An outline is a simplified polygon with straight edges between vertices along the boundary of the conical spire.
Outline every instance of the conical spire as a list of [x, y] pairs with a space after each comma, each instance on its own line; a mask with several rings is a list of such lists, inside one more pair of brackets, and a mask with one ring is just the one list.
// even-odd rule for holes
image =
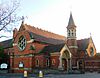
[[72, 27], [76, 27], [73, 19], [72, 13], [70, 13], [70, 16], [68, 24], [68, 28], [74, 26]]

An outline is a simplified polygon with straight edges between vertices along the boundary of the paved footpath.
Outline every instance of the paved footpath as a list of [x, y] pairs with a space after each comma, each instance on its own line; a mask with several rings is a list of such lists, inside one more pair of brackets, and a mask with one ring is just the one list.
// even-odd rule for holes
[[[83, 74], [52, 74], [44, 75], [44, 77], [42, 78], [100, 78], [100, 74], [98, 73], [87, 73]], [[23, 75], [24, 74], [16, 74], [10, 75], [12, 74], [8, 75], [10, 74], [2, 74], [4, 75], [0, 75], [0, 78], [24, 78]], [[39, 78], [39, 77], [32, 74], [31, 75], [30, 74], [28, 78]]]

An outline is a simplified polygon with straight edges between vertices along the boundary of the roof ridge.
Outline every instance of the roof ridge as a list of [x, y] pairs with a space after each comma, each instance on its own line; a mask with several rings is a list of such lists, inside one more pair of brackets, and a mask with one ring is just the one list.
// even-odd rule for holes
[[[58, 34], [47, 30], [45, 30], [41, 28], [33, 26], [26, 24], [24, 25], [30, 26], [43, 31], [46, 32], [51, 33], [56, 35], [63, 36], [63, 35]], [[66, 36], [64, 36], [64, 37], [65, 37]]]

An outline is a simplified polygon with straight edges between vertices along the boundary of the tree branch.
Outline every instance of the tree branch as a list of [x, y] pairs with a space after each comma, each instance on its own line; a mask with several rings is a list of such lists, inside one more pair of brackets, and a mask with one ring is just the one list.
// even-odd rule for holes
[[[21, 18], [16, 17], [15, 12], [18, 8], [20, 3], [18, 3], [20, 2], [15, 0], [11, 2], [10, 3], [10, 4], [5, 3], [5, 4], [0, 6], [0, 31], [10, 32], [12, 29], [12, 25], [10, 25], [17, 21], [20, 21]], [[7, 37], [5, 36], [0, 36], [0, 38], [3, 37]], [[7, 27], [7, 25], [8, 25], [8, 26]]]
[[4, 29], [8, 24], [10, 24], [11, 17], [10, 20], [8, 22], [7, 21], [5, 25], [3, 25], [3, 26], [0, 30], [0, 31]]
[[9, 15], [10, 17], [12, 13], [13, 15], [14, 11], [19, 7], [16, 7], [15, 9], [10, 12], [7, 16], [0, 20], [1, 21], [2, 21], [9, 17]]

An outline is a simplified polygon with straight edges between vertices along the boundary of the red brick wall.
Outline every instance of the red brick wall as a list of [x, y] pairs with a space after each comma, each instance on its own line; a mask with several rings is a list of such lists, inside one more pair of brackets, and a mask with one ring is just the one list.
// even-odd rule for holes
[[76, 39], [68, 39], [67, 42], [68, 47], [69, 46], [73, 46], [77, 45], [77, 43]]
[[34, 51], [37, 53], [41, 51], [46, 45], [47, 47], [47, 44], [45, 44], [37, 42], [34, 42], [31, 44], [35, 45], [36, 50]]
[[77, 49], [75, 48], [70, 48], [70, 51], [72, 55], [72, 57], [77, 57]]
[[[43, 55], [39, 55], [32, 57], [34, 58], [30, 57], [32, 56], [28, 57], [23, 56], [26, 54], [37, 53], [41, 51], [44, 47], [45, 46], [47, 45], [42, 43], [41, 43], [34, 41], [35, 42], [27, 43], [26, 48], [22, 51], [20, 51], [17, 45], [15, 46], [13, 46], [14, 51], [13, 49], [14, 55], [14, 60], [10, 59], [11, 65], [13, 62], [11, 61], [14, 61], [14, 68], [18, 68], [18, 65], [21, 60], [24, 64], [24, 68], [33, 68], [31, 67], [35, 68], [36, 67], [35, 64], [35, 60], [38, 59], [39, 59], [40, 63], [39, 61], [39, 67], [42, 67], [40, 68], [44, 67], [44, 56]], [[29, 41], [31, 40], [29, 33], [26, 31], [20, 31], [22, 32], [18, 32], [14, 40], [14, 44], [17, 44], [20, 37], [20, 36], [24, 35], [22, 36], [25, 36], [26, 40]], [[33, 45], [35, 46], [35, 50], [30, 50], [30, 46]], [[23, 72], [22, 69], [18, 69], [20, 70], [16, 70], [15, 72], [20, 71], [18, 72]], [[16, 56], [18, 55], [23, 55], [19, 57], [17, 58]], [[33, 58], [33, 63], [32, 61]], [[12, 69], [12, 66], [11, 67]]]
[[[35, 59], [34, 58], [35, 67], [44, 68], [44, 63], [45, 65], [44, 59], [44, 55], [38, 55], [34, 57]], [[36, 60], [39, 60], [39, 66], [36, 66]]]
[[[53, 56], [49, 57], [51, 58], [51, 68], [57, 69], [59, 65], [59, 56]], [[55, 60], [53, 65], [52, 60]]]

